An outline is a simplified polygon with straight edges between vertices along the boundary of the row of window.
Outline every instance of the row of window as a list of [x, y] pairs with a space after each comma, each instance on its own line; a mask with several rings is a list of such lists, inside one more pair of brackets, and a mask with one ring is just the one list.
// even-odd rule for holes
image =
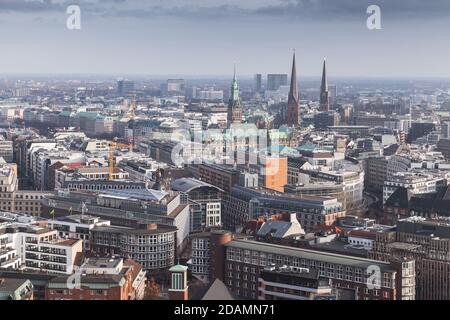
[[[241, 262], [254, 265], [264, 266], [272, 264], [281, 265], [286, 265], [306, 268], [317, 269], [320, 276], [339, 279], [361, 283], [365, 283], [369, 276], [365, 269], [322, 262], [294, 257], [278, 255], [279, 254], [267, 254], [262, 252], [247, 250], [243, 250], [236, 248], [227, 248], [226, 257], [228, 262], [229, 261]], [[394, 284], [393, 275], [390, 273], [383, 273], [383, 279], [380, 279], [382, 286], [391, 288]], [[231, 268], [232, 264], [230, 262], [227, 268]], [[236, 268], [240, 268], [237, 265]]]

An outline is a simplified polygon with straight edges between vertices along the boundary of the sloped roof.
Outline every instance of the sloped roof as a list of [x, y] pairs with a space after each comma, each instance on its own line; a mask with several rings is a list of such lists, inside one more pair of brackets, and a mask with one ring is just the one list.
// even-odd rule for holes
[[210, 286], [204, 295], [201, 300], [236, 300], [222, 281], [218, 279], [215, 279], [215, 280]]
[[184, 193], [188, 193], [193, 190], [199, 188], [203, 187], [207, 187], [214, 188], [220, 191], [222, 191], [220, 189], [212, 185], [202, 181], [192, 178], [180, 178], [173, 181], [172, 180], [171, 186], [172, 190], [177, 191], [183, 192]]
[[299, 223], [294, 223], [287, 221], [270, 220], [263, 224], [259, 231], [257, 232], [257, 236], [266, 236], [270, 234], [273, 238], [277, 238], [279, 239], [284, 238], [289, 231], [289, 234], [306, 234]]
[[102, 190], [102, 193], [108, 195], [126, 197], [143, 200], [144, 201], [161, 201], [168, 193], [161, 191], [152, 189], [148, 189], [142, 188], [144, 189], [134, 189], [106, 190]]
[[403, 187], [399, 187], [394, 192], [386, 201], [385, 205], [388, 206], [406, 208], [410, 207], [409, 206], [409, 202], [411, 198], [412, 194], [408, 189]]

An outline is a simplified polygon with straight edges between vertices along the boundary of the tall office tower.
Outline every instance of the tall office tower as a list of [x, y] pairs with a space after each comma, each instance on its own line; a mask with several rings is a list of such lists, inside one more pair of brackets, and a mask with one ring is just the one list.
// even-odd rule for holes
[[254, 83], [255, 87], [255, 91], [259, 93], [260, 92], [262, 91], [262, 75], [260, 74], [255, 74], [254, 78], [255, 84]]
[[300, 122], [299, 111], [299, 96], [296, 71], [295, 53], [294, 52], [293, 59], [291, 76], [290, 89], [288, 97], [288, 101], [286, 119], [286, 124], [289, 126], [299, 126]]
[[328, 87], [326, 69], [326, 61], [324, 58], [323, 67], [322, 78], [320, 92], [320, 111], [325, 111], [323, 112], [329, 111], [330, 104]]
[[128, 95], [130, 93], [134, 91], [134, 82], [129, 80], [118, 80], [117, 85], [117, 92], [119, 96], [124, 97]]
[[239, 91], [239, 87], [237, 81], [236, 75], [236, 71], [235, 69], [233, 79], [231, 87], [230, 97], [228, 107], [228, 117], [227, 115], [228, 125], [229, 125], [233, 123], [241, 123], [242, 121], [242, 108], [240, 102]]
[[450, 138], [450, 121], [443, 121], [441, 124], [441, 133], [442, 137], [446, 139]]
[[268, 74], [267, 77], [267, 88], [265, 88], [269, 91], [274, 91], [278, 90], [281, 86], [287, 86], [288, 76], [287, 74]]
[[330, 105], [332, 108], [336, 106], [337, 102], [337, 85], [333, 84], [329, 84], [328, 87], [329, 95]]
[[167, 82], [167, 92], [176, 92], [181, 93], [185, 91], [185, 80], [183, 79], [168, 79]]

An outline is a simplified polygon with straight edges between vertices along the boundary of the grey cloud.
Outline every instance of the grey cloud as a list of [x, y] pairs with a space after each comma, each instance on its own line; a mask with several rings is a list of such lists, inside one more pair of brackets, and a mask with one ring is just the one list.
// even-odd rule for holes
[[139, 1], [133, 0], [85, 0], [71, 1], [37, 0], [32, 1], [18, 0], [0, 0], [0, 12], [19, 12], [26, 13], [64, 10], [64, 6], [72, 3], [81, 5], [84, 12], [90, 15], [104, 17], [147, 19], [153, 17], [167, 17], [193, 19], [240, 18], [252, 18], [265, 17], [282, 18], [286, 17], [294, 19], [299, 18], [311, 20], [338, 19], [346, 19], [359, 18], [364, 15], [367, 7], [372, 4], [380, 5], [382, 13], [394, 17], [405, 18], [410, 17], [427, 19], [431, 17], [442, 17], [447, 16], [450, 9], [450, 0], [431, 0], [427, 1], [419, 0], [273, 0], [272, 4], [265, 3], [258, 6], [257, 2], [250, 8], [243, 5], [238, 5], [235, 1], [231, 4], [225, 0], [211, 0], [207, 6], [198, 1], [190, 0], [174, 2], [167, 0], [143, 0]]
[[61, 10], [62, 6], [60, 3], [56, 3], [51, 0], [36, 1], [14, 0], [0, 0], [0, 13], [22, 13], [45, 12], [58, 10]]

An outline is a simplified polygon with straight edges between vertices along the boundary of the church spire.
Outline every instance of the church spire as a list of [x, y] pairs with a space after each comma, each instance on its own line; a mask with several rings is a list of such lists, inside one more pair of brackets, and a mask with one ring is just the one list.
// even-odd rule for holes
[[239, 96], [239, 86], [237, 81], [236, 70], [236, 64], [234, 64], [234, 73], [232, 82], [231, 86], [230, 101], [231, 104], [231, 101], [237, 101], [240, 99]]
[[234, 65], [234, 73], [232, 82], [231, 87], [229, 103], [228, 108], [228, 115], [227, 119], [229, 125], [233, 123], [241, 123], [242, 121], [242, 109], [240, 103], [239, 90], [239, 86], [237, 81], [236, 70], [236, 65]]
[[295, 54], [294, 50], [293, 56], [290, 87], [288, 98], [288, 101], [286, 119], [286, 124], [289, 126], [298, 126], [300, 122], [299, 111], [299, 94], [297, 80], [296, 65]]
[[329, 95], [327, 77], [326, 64], [326, 60], [324, 57], [323, 65], [322, 78], [320, 92], [320, 110], [323, 111], [329, 111]]
[[293, 102], [298, 103], [299, 97], [297, 80], [296, 67], [295, 55], [295, 51], [294, 50], [293, 58], [291, 76], [290, 88], [288, 102]]

